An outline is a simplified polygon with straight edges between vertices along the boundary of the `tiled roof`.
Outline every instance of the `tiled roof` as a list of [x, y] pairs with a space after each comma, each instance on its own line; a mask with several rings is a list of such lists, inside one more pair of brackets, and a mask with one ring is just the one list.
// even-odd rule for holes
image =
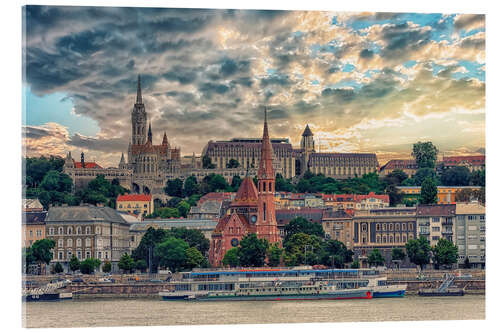
[[485, 214], [485, 206], [480, 204], [480, 203], [475, 202], [477, 203], [457, 203], [456, 206], [456, 213], [457, 215], [470, 214]]
[[145, 219], [143, 222], [131, 224], [130, 229], [132, 231], [141, 231], [146, 230], [150, 227], [157, 228], [162, 228], [166, 229], [175, 228], [188, 228], [211, 229], [215, 229], [217, 222], [209, 219], [204, 219], [200, 220], [196, 219]]
[[46, 210], [42, 212], [23, 212], [22, 217], [22, 223], [25, 224], [44, 224], [47, 214]]
[[381, 200], [388, 203], [389, 201], [389, 196], [385, 194], [375, 194], [374, 192], [370, 192], [370, 193], [365, 195], [359, 194], [322, 194], [324, 200], [328, 202], [360, 202], [364, 200], [372, 198]]
[[453, 156], [443, 157], [443, 162], [446, 166], [459, 165], [464, 162], [465, 162], [472, 165], [485, 165], [485, 156], [483, 155], [479, 155], [475, 156]]
[[418, 167], [416, 161], [412, 159], [404, 160], [406, 159], [393, 159], [395, 160], [391, 160], [381, 167], [381, 171], [385, 169], [391, 170], [400, 169], [418, 169]]
[[23, 199], [22, 202], [23, 209], [43, 209], [43, 206], [38, 199]]
[[323, 213], [323, 219], [348, 219], [352, 218], [352, 215], [351, 215], [347, 212], [343, 210], [334, 210], [328, 209], [330, 210], [325, 210]]
[[141, 194], [128, 194], [124, 195], [119, 195], [116, 200], [117, 201], [143, 201], [147, 202], [151, 201], [152, 196], [151, 195]]
[[49, 209], [45, 222], [65, 222], [69, 221], [86, 222], [108, 222], [127, 223], [117, 211], [109, 207], [98, 207], [91, 205], [83, 205], [81, 206], [54, 206]]
[[418, 216], [450, 216], [455, 215], [456, 208], [456, 204], [436, 204], [434, 205], [417, 205], [416, 210], [417, 217]]
[[254, 183], [252, 178], [246, 177], [241, 183], [236, 195], [231, 204], [231, 206], [240, 206], [257, 205], [258, 196], [257, 189]]
[[[84, 162], [86, 170], [87, 169], [102, 169], [102, 167], [97, 164], [98, 163], [92, 162]], [[74, 167], [77, 168], [82, 168], [81, 162], [74, 162]]]
[[236, 194], [232, 192], [211, 192], [206, 194], [200, 198], [199, 203], [202, 203], [209, 200], [215, 200], [219, 201], [232, 200]]
[[278, 226], [286, 225], [293, 219], [296, 217], [302, 217], [309, 221], [315, 222], [320, 224], [322, 219], [323, 213], [323, 208], [307, 208], [291, 209], [276, 209], [276, 218]]

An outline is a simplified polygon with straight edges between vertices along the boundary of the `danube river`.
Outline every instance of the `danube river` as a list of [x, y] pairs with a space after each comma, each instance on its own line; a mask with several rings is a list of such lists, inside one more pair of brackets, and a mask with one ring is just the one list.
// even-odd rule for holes
[[485, 319], [485, 295], [467, 295], [462, 297], [428, 297], [408, 296], [398, 299], [347, 300], [333, 301], [280, 301], [258, 302], [253, 301], [230, 302], [203, 302], [163, 301], [159, 299], [121, 299], [71, 300], [55, 302], [36, 302], [24, 303], [26, 321], [23, 326], [30, 327], [96, 327], [100, 326], [159, 325], [246, 324], [336, 322], [379, 321], [447, 320], [462, 320]]

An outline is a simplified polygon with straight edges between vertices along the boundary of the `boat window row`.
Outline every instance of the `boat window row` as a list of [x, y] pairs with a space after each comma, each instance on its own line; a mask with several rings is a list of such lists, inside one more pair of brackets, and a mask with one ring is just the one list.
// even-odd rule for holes
[[228, 290], [234, 290], [234, 284], [199, 284], [198, 286], [198, 290], [201, 291], [209, 291]]

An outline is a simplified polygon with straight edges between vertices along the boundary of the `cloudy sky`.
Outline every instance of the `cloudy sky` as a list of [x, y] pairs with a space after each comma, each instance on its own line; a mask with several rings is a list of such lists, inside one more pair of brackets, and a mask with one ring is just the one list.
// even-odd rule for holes
[[413, 142], [431, 139], [443, 154], [470, 154], [485, 151], [485, 15], [274, 11], [28, 6], [25, 11], [23, 55], [26, 72], [23, 79], [23, 144], [28, 156], [58, 154], [62, 156], [69, 150], [76, 156], [82, 151], [104, 166], [117, 166], [122, 151], [126, 152], [131, 132], [131, 113], [135, 99], [137, 75], [141, 74], [143, 98], [154, 133], [153, 141], [159, 143], [165, 130], [172, 145], [180, 147], [183, 155], [199, 154], [209, 140], [225, 140], [235, 137], [261, 137], [264, 106], [268, 106], [271, 137], [289, 137], [296, 146], [307, 122], [311, 128], [321, 151], [377, 153], [380, 164], [392, 158], [408, 158]]

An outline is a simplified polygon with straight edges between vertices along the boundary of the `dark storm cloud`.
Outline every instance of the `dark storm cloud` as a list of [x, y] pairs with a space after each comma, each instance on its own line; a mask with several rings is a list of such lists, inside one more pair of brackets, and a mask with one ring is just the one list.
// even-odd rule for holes
[[368, 59], [373, 58], [374, 54], [374, 52], [370, 50], [366, 49], [363, 49], [360, 53], [360, 57], [366, 59]]
[[322, 96], [325, 97], [332, 97], [339, 100], [343, 102], [348, 102], [354, 100], [355, 96], [354, 91], [353, 89], [343, 88], [327, 88], [322, 91]]
[[273, 75], [268, 77], [267, 77], [260, 80], [260, 83], [261, 87], [266, 87], [271, 85], [284, 86], [290, 86], [292, 83], [288, 75]]
[[485, 15], [482, 14], [478, 15], [471, 14], [469, 15], [465, 14], [467, 15], [460, 15], [458, 19], [455, 20], [454, 25], [455, 30], [466, 29], [478, 23], [483, 23], [485, 20]]
[[203, 82], [198, 86], [198, 90], [203, 93], [206, 97], [210, 99], [212, 96], [212, 94], [218, 94], [220, 95], [225, 94], [229, 91], [230, 87], [224, 84], [218, 84], [210, 82]]
[[485, 48], [485, 39], [483, 38], [466, 38], [459, 43], [459, 46], [463, 48], [467, 48], [479, 50], [484, 50]]
[[104, 152], [110, 152], [125, 151], [127, 148], [127, 144], [121, 138], [105, 139], [99, 139], [88, 137], [83, 136], [77, 133], [75, 133], [70, 139], [67, 144], [77, 147]]
[[52, 133], [48, 128], [37, 127], [31, 126], [23, 126], [22, 129], [22, 133], [24, 137], [34, 139], [39, 139], [45, 137], [49, 137], [53, 134]]
[[246, 60], [239, 61], [235, 61], [231, 59], [226, 59], [221, 62], [219, 73], [223, 77], [227, 77], [232, 75], [236, 73], [248, 73], [248, 72], [250, 68], [250, 62]]
[[241, 78], [237, 78], [231, 81], [230, 83], [234, 85], [239, 85], [247, 87], [251, 87], [253, 84], [253, 79], [250, 77], [239, 77]]
[[426, 44], [430, 42], [431, 31], [427, 29], [423, 29], [419, 27], [410, 27], [407, 22], [400, 24], [393, 24], [385, 26], [382, 30], [382, 38], [387, 42], [387, 46], [381, 51], [381, 55], [386, 58], [392, 58], [390, 59], [401, 58], [403, 59], [409, 52], [417, 50]]
[[169, 71], [163, 74], [164, 78], [170, 81], [176, 81], [181, 84], [184, 85], [192, 83], [197, 79], [197, 77], [201, 70], [201, 68], [180, 66], [175, 66]]

